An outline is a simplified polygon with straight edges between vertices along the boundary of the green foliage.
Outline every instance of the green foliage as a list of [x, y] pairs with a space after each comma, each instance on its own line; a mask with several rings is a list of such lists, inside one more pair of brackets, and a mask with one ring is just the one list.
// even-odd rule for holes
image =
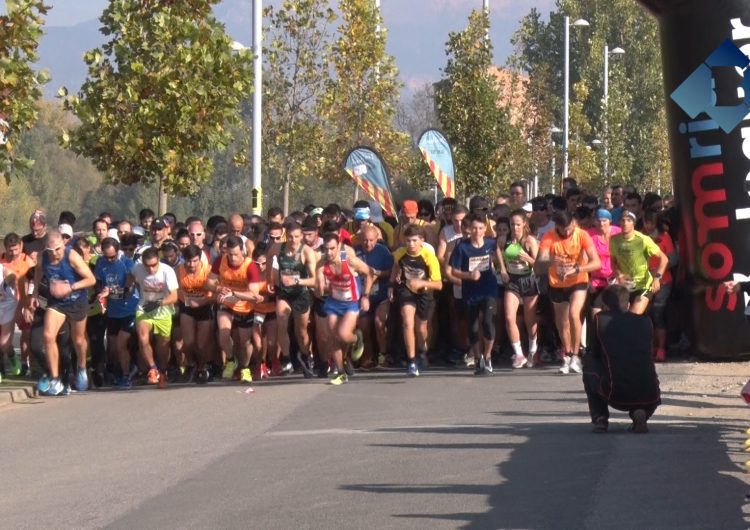
[[[532, 137], [533, 143], [542, 154], [550, 142], [549, 125], [562, 126], [563, 15], [568, 13], [571, 21], [584, 17], [591, 25], [582, 28], [570, 27], [571, 93], [569, 174], [595, 191], [599, 191], [608, 182], [630, 183], [652, 189], [665, 188], [666, 176], [670, 173], [658, 29], [655, 20], [634, 2], [627, 0], [600, 2], [593, 0], [558, 0], [548, 23], [543, 22], [539, 12], [533, 9], [522, 21], [512, 40], [516, 52], [509, 62], [514, 68], [530, 76], [527, 86], [527, 111], [531, 108], [546, 118]], [[609, 105], [603, 105], [603, 64], [605, 43], [611, 48], [623, 47], [625, 55], [609, 57]], [[603, 175], [604, 149], [593, 151], [587, 148], [594, 139], [608, 143], [609, 177]], [[608, 123], [608, 135], [605, 135], [605, 119]], [[561, 160], [558, 151], [557, 162], [560, 170]]]
[[367, 145], [377, 150], [384, 159], [392, 176], [404, 174], [415, 154], [411, 149], [408, 135], [395, 129], [394, 122], [401, 86], [394, 58], [386, 53], [386, 29], [377, 27], [382, 24], [381, 14], [373, 6], [372, 0], [340, 0], [339, 9], [343, 20], [338, 39], [331, 49], [331, 60], [335, 76], [327, 81], [326, 92], [319, 102], [318, 111], [325, 121], [325, 136], [328, 140], [325, 151], [320, 160], [322, 175], [332, 183], [350, 179], [343, 169], [343, 158], [349, 150], [358, 145]]
[[508, 185], [518, 174], [521, 164], [514, 164], [514, 159], [523, 160], [517, 155], [520, 144], [520, 136], [517, 129], [511, 125], [506, 109], [500, 103], [500, 94], [495, 76], [491, 73], [492, 47], [487, 35], [489, 28], [489, 18], [487, 12], [474, 10], [471, 14], [467, 28], [460, 32], [451, 33], [446, 46], [447, 64], [436, 94], [439, 117], [446, 135], [453, 149], [456, 169], [456, 188], [459, 195], [468, 196], [480, 193], [485, 195]]
[[35, 103], [42, 97], [42, 86], [50, 78], [46, 69], [35, 72], [31, 65], [39, 59], [37, 51], [39, 40], [43, 34], [44, 17], [50, 8], [41, 0], [6, 0], [7, 15], [0, 16], [0, 121], [0, 175], [9, 183], [12, 175], [20, 170], [28, 169], [33, 166], [33, 160], [16, 155], [16, 137], [33, 126], [38, 117]]
[[[81, 122], [80, 126], [63, 134], [61, 141], [75, 152], [90, 157], [98, 169], [105, 173], [108, 183], [153, 185], [162, 182], [166, 193], [193, 196], [213, 173], [213, 154], [225, 150], [241, 127], [239, 105], [252, 89], [251, 55], [243, 52], [232, 54], [230, 39], [210, 11], [219, 0], [193, 0], [177, 2], [162, 2], [154, 0], [111, 0], [101, 18], [102, 32], [111, 39], [102, 47], [86, 52], [84, 59], [88, 67], [88, 77], [77, 96], [70, 96], [64, 88], [59, 91], [66, 108], [72, 110]], [[238, 159], [245, 159], [246, 149], [238, 152]]]

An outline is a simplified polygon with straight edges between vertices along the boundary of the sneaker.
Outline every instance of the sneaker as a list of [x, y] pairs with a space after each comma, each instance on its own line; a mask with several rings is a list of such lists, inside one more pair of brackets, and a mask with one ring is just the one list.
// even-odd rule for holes
[[352, 361], [356, 362], [361, 358], [364, 351], [364, 345], [363, 336], [361, 330], [357, 329], [355, 332], [356, 339], [355, 343], [351, 347], [351, 357]]
[[526, 367], [529, 368], [533, 368], [538, 362], [537, 356], [537, 352], [529, 352], [529, 353], [526, 357], [527, 362], [526, 363]]
[[527, 357], [522, 354], [517, 354], [513, 356], [512, 367], [515, 369], [519, 369], [523, 367], [527, 364]]
[[559, 372], [562, 374], [569, 374], [570, 372], [571, 357], [566, 355], [563, 360], [563, 365], [559, 368]]
[[13, 354], [14, 355], [9, 356], [10, 373], [14, 376], [20, 376], [22, 368], [21, 369], [21, 364], [20, 360], [17, 355]]
[[116, 382], [115, 387], [118, 390], [128, 390], [132, 388], [132, 383], [130, 377], [126, 375], [122, 375]]
[[72, 394], [74, 392], [69, 384], [66, 384], [63, 386], [63, 390], [60, 395], [64, 396], [68, 396]]
[[240, 382], [244, 384], [248, 384], [252, 383], [252, 376], [251, 372], [249, 368], [242, 368], [240, 372]]
[[330, 379], [329, 383], [332, 385], [336, 385], [337, 386], [348, 383], [348, 376], [345, 374], [341, 374], [337, 376]]
[[608, 419], [605, 417], [598, 417], [594, 422], [594, 426], [592, 430], [593, 433], [606, 433], [608, 429]]
[[424, 370], [429, 367], [429, 358], [427, 352], [422, 352], [418, 354], [417, 360], [418, 366], [420, 370]]
[[655, 351], [654, 357], [654, 361], [657, 362], [665, 362], [666, 360], [666, 352], [664, 348], [657, 348]]
[[147, 384], [152, 384], [150, 385], [158, 384], [160, 381], [160, 374], [159, 370], [155, 368], [152, 368], [148, 371], [147, 376]]
[[379, 353], [377, 363], [379, 368], [386, 368], [387, 366], [387, 359], [385, 354], [383, 353]]
[[477, 360], [475, 360], [475, 368], [474, 375], [477, 376], [485, 375], [486, 371], [486, 363], [484, 358], [482, 357], [481, 357]]
[[261, 363], [259, 372], [259, 379], [262, 380], [270, 378], [270, 374], [267, 366], [266, 363]]
[[645, 410], [641, 409], [638, 409], [634, 411], [632, 416], [633, 422], [630, 428], [631, 432], [638, 434], [643, 434], [648, 433], [647, 416]]
[[419, 371], [417, 366], [415, 362], [411, 361], [408, 365], [407, 371], [407, 375], [410, 377], [415, 377], [419, 376]]
[[196, 371], [195, 380], [196, 384], [207, 384], [209, 379], [209, 375], [207, 370], [205, 368]]
[[46, 391], [46, 395], [51, 396], [57, 396], [63, 393], [64, 387], [59, 379], [51, 379], [48, 390]]
[[168, 385], [168, 373], [164, 371], [159, 371], [159, 375], [158, 388], [161, 389], [166, 389]]
[[88, 390], [89, 386], [88, 376], [86, 368], [78, 368], [76, 375], [75, 381], [74, 385], [76, 390], [82, 392]]
[[294, 372], [294, 368], [292, 363], [290, 362], [292, 361], [287, 361], [282, 367], [281, 369], [283, 374], [286, 375], [292, 374]]
[[236, 363], [233, 359], [226, 362], [222, 374], [222, 379], [228, 380], [232, 378], [234, 374], [237, 367]]
[[473, 356], [468, 354], [464, 354], [464, 364], [465, 364], [467, 368], [474, 368], [475, 366], [475, 360]]
[[100, 370], [96, 369], [92, 374], [92, 381], [94, 385], [96, 388], [100, 388], [105, 385], [104, 384], [105, 380], [104, 372]]
[[271, 373], [272, 376], [277, 377], [282, 376], [283, 374], [281, 365], [279, 361], [275, 360], [272, 364]]
[[38, 380], [37, 385], [37, 387], [38, 393], [42, 394], [46, 394], [48, 391], [50, 387], [50, 379], [46, 376], [48, 375], [44, 375]]
[[21, 373], [19, 374], [21, 377], [25, 377], [30, 374], [31, 370], [30, 366], [27, 362], [23, 362], [21, 368]]
[[582, 365], [580, 356], [576, 355], [575, 355], [571, 357], [570, 366], [570, 370], [578, 374], [582, 374]]
[[312, 355], [303, 355], [300, 351], [297, 354], [297, 359], [303, 371], [304, 378], [311, 378], [314, 376], [313, 357]]
[[491, 375], [494, 374], [494, 371], [491, 359], [487, 359], [489, 360], [485, 360], [485, 371], [487, 375]]
[[355, 371], [352, 363], [351, 359], [348, 358], [344, 360], [344, 370], [346, 374], [350, 377], [354, 376]]

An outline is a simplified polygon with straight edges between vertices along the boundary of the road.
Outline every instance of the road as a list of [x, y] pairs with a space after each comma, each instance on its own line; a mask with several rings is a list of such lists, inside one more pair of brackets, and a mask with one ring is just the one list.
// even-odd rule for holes
[[166, 390], [142, 388], [128, 392], [94, 391], [62, 398], [46, 398], [0, 408], [0, 437], [3, 449], [0, 528], [370, 528], [465, 528], [614, 529], [622, 528], [737, 529], [750, 527], [743, 445], [750, 419], [734, 387], [749, 375], [746, 364], [721, 367], [704, 389], [695, 385], [693, 363], [659, 366], [663, 386], [669, 389], [647, 436], [628, 433], [625, 414], [614, 413], [608, 435], [592, 435], [579, 376], [559, 376], [554, 369], [503, 371], [490, 378], [476, 378], [465, 372], [433, 370], [412, 381], [399, 373], [363, 373], [341, 388], [295, 377], [257, 384], [252, 394], [235, 385], [173, 386]]

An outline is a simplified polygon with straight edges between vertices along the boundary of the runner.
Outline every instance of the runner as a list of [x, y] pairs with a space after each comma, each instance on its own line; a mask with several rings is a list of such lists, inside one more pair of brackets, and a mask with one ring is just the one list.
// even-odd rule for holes
[[47, 241], [47, 227], [46, 212], [41, 209], [36, 209], [29, 218], [30, 233], [22, 237], [23, 252], [31, 257], [32, 261], [36, 262], [48, 246]]
[[183, 263], [178, 267], [176, 273], [179, 286], [178, 292], [180, 328], [182, 333], [183, 349], [185, 356], [194, 362], [196, 368], [195, 379], [198, 384], [206, 384], [209, 380], [207, 365], [210, 360], [211, 348], [211, 338], [214, 327], [213, 322], [213, 293], [205, 287], [212, 268], [202, 259], [203, 254], [199, 246], [190, 244], [182, 251]]
[[[145, 249], [141, 257], [141, 262], [135, 264], [131, 271], [128, 287], [135, 283], [138, 287], [140, 295], [135, 320], [141, 356], [148, 367], [147, 384], [158, 384], [160, 388], [167, 388], [167, 368], [169, 360], [169, 350], [175, 304], [178, 300], [178, 283], [174, 270], [170, 267], [160, 262], [157, 247], [150, 247]], [[154, 346], [152, 349], [151, 338], [153, 333]]]
[[[666, 311], [668, 301], [672, 290], [673, 278], [670, 270], [677, 265], [679, 257], [671, 238], [665, 226], [665, 216], [653, 210], [647, 210], [644, 214], [644, 232], [650, 236], [669, 260], [660, 282], [661, 287], [654, 297], [650, 306], [650, 314], [654, 327], [654, 361], [663, 363], [666, 359], [667, 331]], [[659, 264], [659, 256], [652, 256], [649, 261], [649, 267], [651, 271], [657, 271]]]
[[[339, 233], [327, 233], [323, 236], [325, 255], [317, 267], [317, 289], [320, 295], [327, 294], [322, 310], [326, 314], [329, 334], [328, 349], [329, 356], [335, 363], [339, 373], [329, 381], [334, 385], [340, 385], [347, 382], [348, 378], [344, 368], [344, 351], [350, 349], [351, 360], [357, 362], [364, 351], [364, 346], [361, 332], [356, 330], [357, 318], [361, 310], [367, 312], [370, 308], [369, 298], [373, 280], [369, 272], [371, 267], [355, 256], [353, 248], [339, 244]], [[357, 273], [362, 274], [365, 279], [364, 292], [360, 293], [356, 277]]]
[[425, 247], [423, 227], [414, 224], [406, 227], [403, 232], [405, 246], [397, 249], [393, 256], [395, 264], [389, 281], [394, 287], [389, 288], [389, 301], [396, 301], [401, 314], [404, 340], [408, 361], [407, 374], [413, 377], [419, 375], [416, 359], [418, 353], [421, 361], [426, 357], [428, 338], [428, 324], [431, 319], [435, 305], [433, 292], [442, 289], [440, 265], [435, 254]]
[[[35, 268], [35, 285], [39, 285], [43, 276], [48, 279], [50, 295], [44, 320], [44, 339], [50, 379], [48, 395], [59, 395], [64, 388], [59, 378], [59, 352], [56, 340], [58, 333], [66, 320], [70, 322], [72, 340], [77, 356], [77, 370], [75, 384], [77, 390], [84, 391], [88, 389], [88, 379], [86, 368], [88, 349], [88, 342], [86, 334], [86, 323], [88, 306], [86, 292], [88, 288], [95, 285], [95, 278], [88, 266], [79, 255], [66, 246], [59, 231], [55, 230], [48, 233], [47, 241], [49, 246], [41, 255], [41, 265]], [[29, 308], [33, 313], [39, 305], [39, 295], [37, 291], [29, 300]]]
[[249, 284], [250, 291], [263, 298], [254, 305], [254, 312], [252, 332], [252, 339], [254, 351], [258, 352], [260, 363], [258, 379], [268, 379], [270, 375], [267, 358], [269, 357], [278, 364], [279, 352], [278, 353], [277, 335], [276, 302], [275, 297], [269, 294], [267, 287], [267, 258], [268, 246], [264, 243], [260, 243], [255, 248], [252, 256], [253, 260], [252, 268], [257, 269], [251, 272], [251, 276], [260, 280]]
[[[35, 264], [27, 254], [23, 252], [21, 238], [15, 233], [11, 232], [5, 236], [4, 241], [5, 252], [0, 260], [6, 274], [10, 271], [15, 277], [15, 292], [18, 300], [22, 299], [22, 281]], [[17, 326], [21, 333], [20, 342], [20, 360], [16, 357], [14, 349], [10, 354], [10, 366], [12, 375], [23, 376], [28, 374], [30, 369], [29, 348], [30, 327], [21, 314], [22, 304], [18, 304], [15, 318]]]
[[[637, 218], [635, 213], [625, 208], [622, 214], [620, 226], [623, 231], [610, 239], [610, 248], [613, 270], [619, 284], [624, 285], [630, 293], [630, 312], [640, 315], [644, 314], [650, 302], [661, 287], [661, 281], [668, 264], [668, 258], [650, 237], [635, 230]], [[659, 263], [653, 275], [649, 269], [649, 258], [659, 256]]]
[[94, 274], [97, 281], [98, 298], [106, 301], [107, 310], [105, 314], [107, 335], [107, 344], [111, 359], [116, 359], [120, 368], [120, 373], [115, 382], [116, 388], [125, 390], [131, 388], [130, 372], [132, 359], [128, 346], [128, 342], [135, 330], [135, 315], [138, 304], [138, 299], [135, 291], [126, 289], [128, 282], [128, 277], [134, 266], [133, 260], [125, 255], [121, 255], [119, 242], [112, 238], [105, 238], [101, 243], [102, 258], [98, 259], [94, 268]]
[[0, 263], [0, 277], [3, 281], [0, 285], [0, 383], [5, 376], [5, 357], [7, 357], [10, 367], [11, 372], [15, 377], [21, 374], [21, 363], [15, 353], [13, 345], [13, 335], [18, 304], [17, 287], [17, 279], [14, 271], [6, 265]]
[[538, 274], [549, 274], [549, 295], [553, 305], [556, 325], [563, 347], [563, 363], [559, 373], [568, 374], [572, 370], [577, 373], [581, 373], [582, 367], [579, 352], [581, 342], [582, 324], [581, 316], [588, 288], [588, 273], [595, 271], [602, 266], [589, 234], [577, 227], [571, 214], [566, 211], [556, 211], [551, 218], [555, 223], [555, 229], [545, 234], [541, 242], [538, 256], [533, 271]]
[[[495, 338], [495, 318], [497, 306], [497, 284], [493, 266], [497, 243], [495, 239], [485, 237], [487, 226], [487, 217], [471, 213], [468, 218], [470, 238], [457, 242], [446, 268], [447, 273], [461, 280], [461, 288], [466, 318], [469, 323], [469, 341], [473, 350], [476, 368], [475, 375], [491, 375], [493, 371], [491, 356]], [[480, 342], [480, 325], [483, 330]]]
[[590, 295], [589, 297], [592, 317], [603, 309], [602, 293], [607, 286], [614, 280], [614, 276], [612, 268], [610, 252], [610, 243], [611, 237], [621, 232], [620, 226], [612, 226], [612, 216], [609, 210], [603, 209], [599, 209], [596, 214], [597, 224], [594, 228], [589, 229], [588, 232], [592, 239], [596, 251], [601, 261], [601, 268], [597, 271], [591, 273], [591, 279], [589, 291]]
[[[226, 238], [226, 254], [214, 262], [206, 285], [208, 289], [214, 292], [218, 303], [217, 318], [219, 345], [227, 359], [223, 373], [224, 379], [229, 379], [237, 375], [240, 382], [247, 384], [253, 382], [250, 367], [252, 355], [251, 329], [253, 325], [253, 304], [263, 299], [257, 294], [250, 291], [250, 283], [260, 283], [260, 279], [252, 274], [258, 270], [251, 267], [253, 259], [243, 256], [244, 245], [239, 237], [233, 235]], [[237, 340], [233, 342], [233, 333], [236, 329]]]
[[[538, 363], [537, 354], [537, 304], [539, 291], [536, 277], [532, 271], [539, 249], [539, 243], [531, 233], [527, 217], [523, 210], [516, 210], [511, 214], [510, 221], [511, 231], [502, 248], [498, 247], [498, 255], [503, 283], [505, 287], [505, 319], [509, 337], [513, 351], [513, 368], [521, 368], [525, 365], [531, 368]], [[518, 310], [521, 303], [523, 307], [523, 315], [528, 335], [528, 356], [524, 355], [521, 343], [521, 335], [517, 324]]]
[[280, 245], [274, 244], [268, 256], [273, 266], [268, 271], [268, 288], [270, 293], [277, 295], [277, 339], [280, 346], [284, 373], [291, 373], [293, 369], [290, 357], [289, 321], [291, 316], [299, 347], [298, 358], [306, 375], [312, 372], [312, 362], [311, 343], [308, 331], [312, 301], [310, 289], [315, 287], [316, 279], [316, 258], [314, 250], [302, 243], [302, 230], [300, 224], [293, 224], [286, 229], [287, 241]]

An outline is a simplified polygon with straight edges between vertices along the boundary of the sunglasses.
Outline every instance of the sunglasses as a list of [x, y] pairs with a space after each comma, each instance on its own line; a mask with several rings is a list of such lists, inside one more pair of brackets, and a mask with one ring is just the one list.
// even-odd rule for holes
[[49, 247], [45, 250], [52, 252], [55, 252], [62, 248], [63, 248], [64, 245], [59, 245], [59, 246], [52, 248], [54, 247]]
[[203, 235], [203, 233], [189, 233], [189, 236], [192, 237], [199, 237]]
[[276, 241], [280, 240], [282, 236], [270, 236], [269, 234], [269, 239]]

